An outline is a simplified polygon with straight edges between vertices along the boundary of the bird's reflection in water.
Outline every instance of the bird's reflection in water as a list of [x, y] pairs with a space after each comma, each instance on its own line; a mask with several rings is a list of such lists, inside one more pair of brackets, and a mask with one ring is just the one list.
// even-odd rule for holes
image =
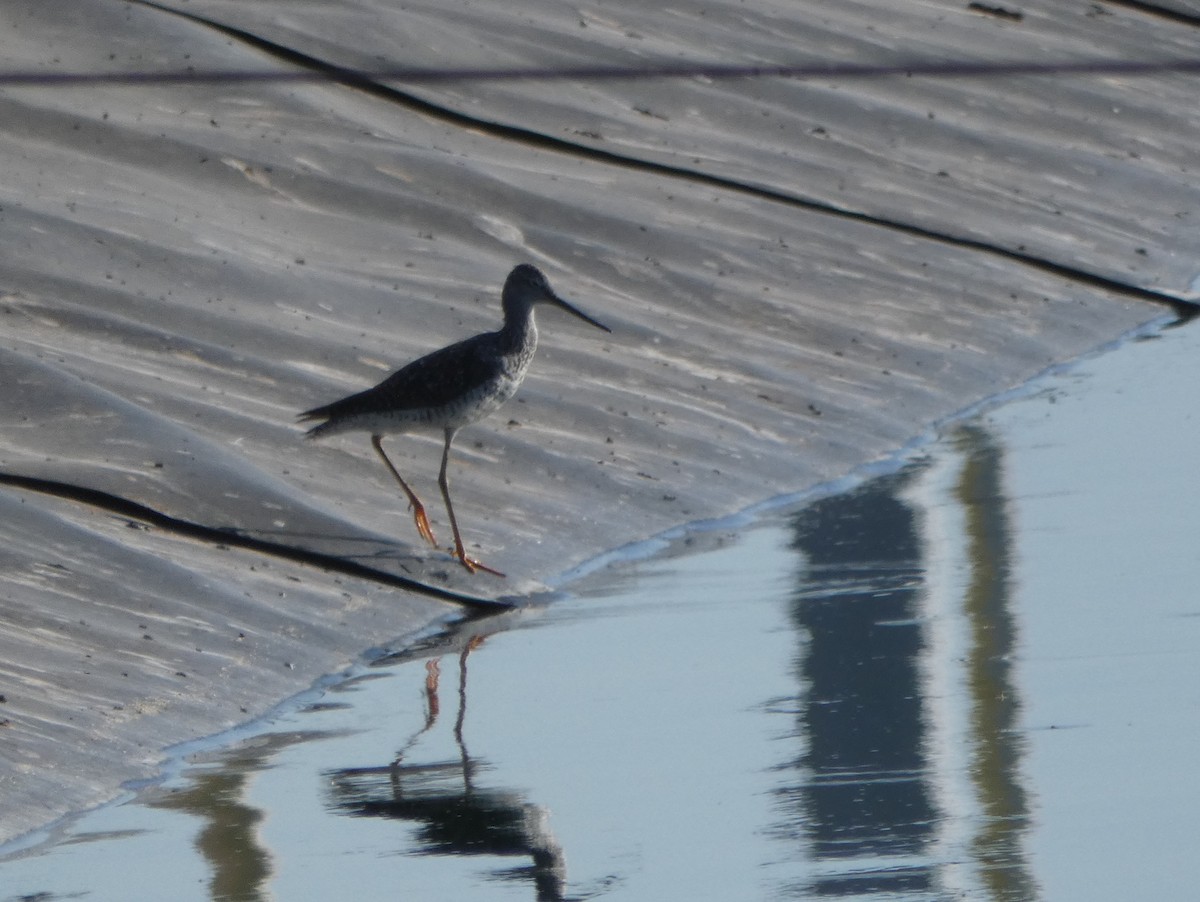
[[467, 638], [459, 655], [458, 709], [453, 732], [459, 759], [423, 762], [409, 760], [421, 737], [432, 729], [440, 717], [440, 658], [433, 658], [426, 663], [424, 724], [405, 744], [391, 762], [375, 767], [341, 769], [328, 773], [333, 809], [352, 816], [392, 819], [414, 824], [415, 853], [429, 855], [527, 857], [530, 864], [494, 871], [496, 879], [532, 882], [538, 902], [565, 899], [566, 871], [563, 850], [549, 829], [547, 809], [527, 801], [520, 792], [476, 786], [475, 778], [487, 762], [471, 757], [464, 739], [469, 655], [485, 641], [480, 635]]

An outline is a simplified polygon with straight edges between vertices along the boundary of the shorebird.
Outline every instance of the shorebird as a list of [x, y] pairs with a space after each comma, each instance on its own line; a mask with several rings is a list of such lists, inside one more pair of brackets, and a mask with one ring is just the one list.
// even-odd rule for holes
[[418, 534], [436, 548], [437, 544], [423, 505], [385, 453], [381, 444], [384, 435], [424, 430], [442, 430], [444, 444], [438, 481], [454, 537], [454, 556], [470, 573], [480, 569], [502, 578], [503, 574], [467, 556], [450, 499], [447, 472], [451, 444], [458, 430], [487, 416], [512, 397], [521, 384], [535, 352], [538, 338], [533, 309], [538, 304], [554, 305], [609, 333], [610, 329], [557, 296], [540, 270], [529, 264], [519, 264], [509, 274], [502, 290], [503, 326], [498, 331], [480, 334], [443, 348], [411, 362], [374, 387], [298, 415], [301, 421], [324, 420], [306, 432], [310, 439], [356, 430], [369, 431], [374, 449], [408, 498]]

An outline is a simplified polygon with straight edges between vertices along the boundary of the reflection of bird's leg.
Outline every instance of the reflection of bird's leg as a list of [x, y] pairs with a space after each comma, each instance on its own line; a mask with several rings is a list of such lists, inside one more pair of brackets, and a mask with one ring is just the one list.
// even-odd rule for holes
[[474, 636], [468, 641], [459, 658], [459, 684], [458, 688], [459, 702], [459, 708], [454, 730], [454, 737], [459, 748], [462, 767], [465, 790], [469, 792], [472, 788], [472, 763], [465, 744], [463, 733], [467, 703], [467, 683], [468, 673], [467, 660], [470, 653], [484, 643], [484, 637]]
[[414, 747], [420, 738], [434, 726], [440, 711], [438, 688], [440, 671], [439, 658], [433, 658], [426, 662], [426, 676], [424, 689], [426, 706], [425, 722], [421, 729], [414, 733], [396, 754], [391, 764], [393, 788], [398, 798], [400, 795], [400, 776], [402, 763], [409, 750]]
[[445, 442], [438, 482], [447, 510], [455, 541], [454, 555], [469, 572], [473, 573], [477, 570], [483, 570], [500, 578], [506, 575], [467, 556], [464, 547], [456, 520], [451, 501], [448, 484], [447, 471], [450, 448], [457, 429], [447, 428], [445, 432]]
[[[458, 743], [462, 746], [462, 730], [465, 719], [466, 703], [467, 675], [468, 671], [467, 660], [471, 652], [483, 644], [486, 637], [482, 636], [473, 636], [468, 641], [459, 658], [459, 711], [455, 727], [455, 736]], [[463, 751], [465, 757], [465, 749]]]
[[434, 658], [426, 662], [425, 696], [426, 700], [426, 721], [424, 731], [430, 729], [436, 721], [440, 710], [438, 687], [440, 671], [440, 658]]
[[420, 536], [436, 548], [436, 542], [428, 521], [424, 507], [416, 495], [406, 483], [383, 450], [381, 442], [382, 436], [374, 433], [371, 437], [372, 445], [390, 472], [396, 480], [406, 495], [413, 510], [415, 524]]

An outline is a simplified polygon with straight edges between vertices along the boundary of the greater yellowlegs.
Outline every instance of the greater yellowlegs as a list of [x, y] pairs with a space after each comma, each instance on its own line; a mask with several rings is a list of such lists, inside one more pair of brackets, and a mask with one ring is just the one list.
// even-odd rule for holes
[[436, 542], [423, 505], [384, 452], [381, 442], [384, 434], [428, 430], [442, 430], [444, 444], [438, 481], [454, 536], [454, 556], [470, 573], [480, 569], [503, 577], [501, 573], [467, 556], [449, 495], [447, 468], [451, 444], [458, 430], [489, 415], [515, 394], [535, 353], [538, 338], [533, 309], [538, 303], [552, 304], [605, 331], [609, 329], [556, 295], [543, 274], [531, 264], [517, 265], [508, 276], [502, 291], [504, 323], [500, 330], [471, 337], [417, 359], [372, 388], [300, 414], [301, 421], [324, 420], [306, 432], [311, 439], [357, 429], [370, 432], [372, 445], [407, 497], [413, 511], [415, 524], [420, 536], [436, 548]]

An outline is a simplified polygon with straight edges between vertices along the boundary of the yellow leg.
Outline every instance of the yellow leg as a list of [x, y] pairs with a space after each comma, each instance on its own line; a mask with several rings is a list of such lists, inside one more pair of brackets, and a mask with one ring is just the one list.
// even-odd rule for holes
[[450, 520], [455, 542], [454, 555], [467, 570], [472, 573], [481, 570], [499, 577], [505, 577], [504, 573], [489, 567], [476, 560], [470, 558], [466, 555], [449, 494], [447, 472], [449, 453], [455, 430], [447, 429], [445, 433], [445, 442], [438, 482]]
[[423, 505], [415, 494], [403, 479], [382, 448], [381, 435], [371, 435], [371, 441], [374, 448], [390, 472], [396, 480], [406, 495], [413, 510], [415, 524], [420, 536], [436, 548], [437, 544], [432, 531]]

